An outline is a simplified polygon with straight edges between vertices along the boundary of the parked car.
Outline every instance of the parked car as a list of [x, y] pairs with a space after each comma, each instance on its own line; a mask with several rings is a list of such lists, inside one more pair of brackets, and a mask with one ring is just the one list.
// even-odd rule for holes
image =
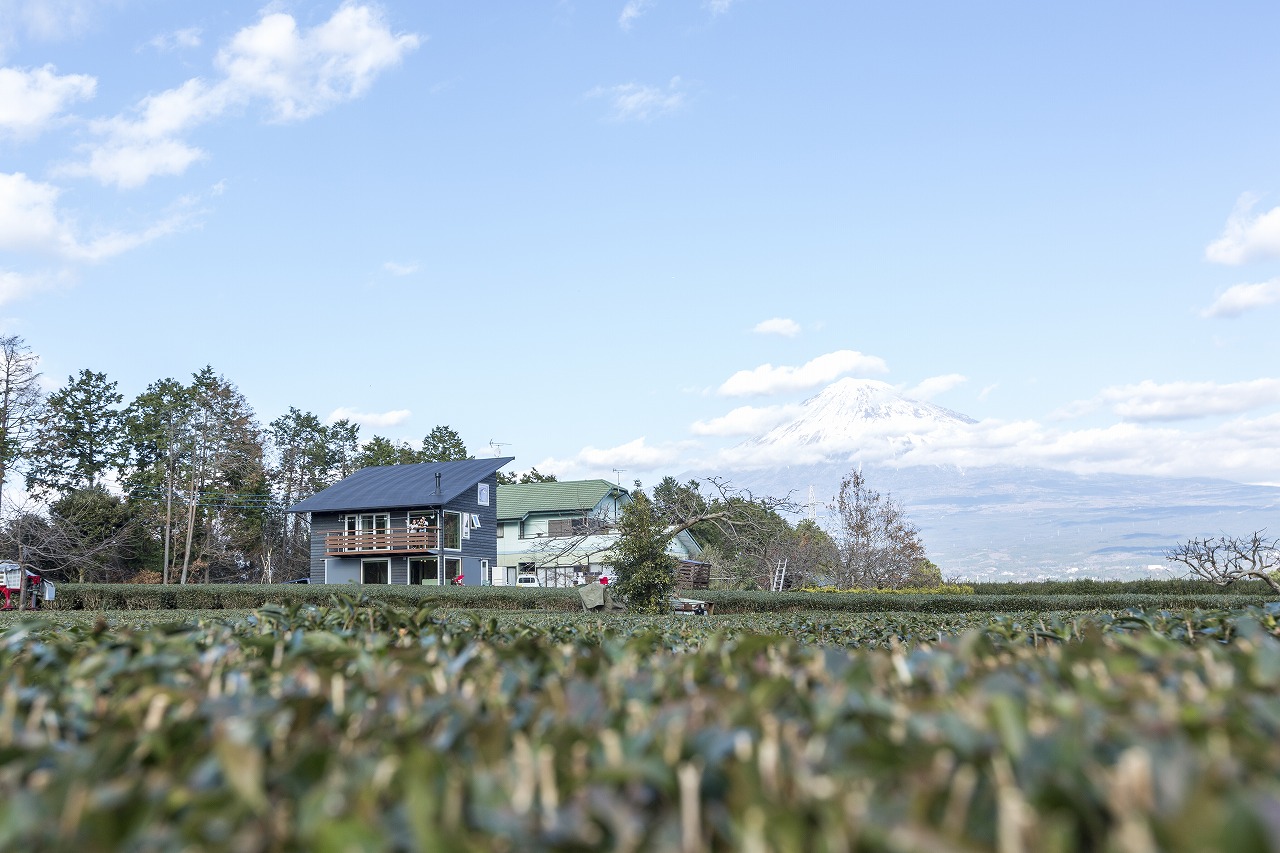
[[310, 577], [304, 577], [284, 582], [286, 583], [295, 584], [310, 584]]

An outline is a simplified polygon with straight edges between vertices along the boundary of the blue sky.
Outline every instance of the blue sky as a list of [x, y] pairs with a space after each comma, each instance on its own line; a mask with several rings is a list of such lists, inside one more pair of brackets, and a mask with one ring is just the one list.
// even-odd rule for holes
[[936, 460], [1049, 465], [1077, 470], [1217, 476], [1280, 484], [1280, 108], [1276, 3], [787, 3], [759, 0], [472, 3], [181, 3], [162, 0], [0, 0], [0, 328], [32, 345], [52, 386], [84, 367], [107, 373], [129, 399], [153, 380], [212, 366], [240, 387], [265, 423], [292, 407], [363, 422], [363, 433], [418, 440], [437, 424], [453, 425], [476, 453], [497, 439], [518, 462], [562, 475], [643, 478], [721, 463], [724, 449], [794, 413], [797, 402], [844, 376], [874, 378], [978, 420]]

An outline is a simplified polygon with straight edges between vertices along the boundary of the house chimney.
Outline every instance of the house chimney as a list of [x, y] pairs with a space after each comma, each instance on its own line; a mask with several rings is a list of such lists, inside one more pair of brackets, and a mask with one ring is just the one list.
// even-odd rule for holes
[[438, 471], [435, 475], [435, 492], [440, 494], [441, 488], [441, 475]]

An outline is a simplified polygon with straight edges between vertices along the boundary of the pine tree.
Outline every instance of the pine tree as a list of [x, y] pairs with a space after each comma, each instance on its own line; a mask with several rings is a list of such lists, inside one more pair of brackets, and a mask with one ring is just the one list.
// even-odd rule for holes
[[37, 494], [54, 492], [62, 495], [78, 489], [93, 489], [105, 474], [123, 462], [125, 451], [124, 412], [118, 407], [123, 398], [117, 391], [117, 383], [108, 380], [105, 374], [85, 369], [77, 376], [69, 377], [66, 386], [48, 397], [39, 417], [41, 440], [31, 459], [26, 479], [28, 489]]
[[638, 487], [631, 501], [624, 506], [617, 527], [619, 539], [613, 551], [613, 568], [619, 593], [624, 597], [633, 611], [643, 613], [662, 613], [668, 610], [677, 562], [666, 550], [673, 535], [654, 504]]
[[467, 449], [460, 435], [447, 425], [443, 426], [437, 425], [424, 439], [418, 462], [437, 462], [465, 460], [469, 458]]

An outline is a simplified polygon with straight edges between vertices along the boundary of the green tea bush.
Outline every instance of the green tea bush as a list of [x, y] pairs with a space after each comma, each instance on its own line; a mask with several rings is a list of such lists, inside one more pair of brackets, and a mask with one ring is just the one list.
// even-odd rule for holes
[[977, 595], [1090, 595], [1113, 594], [1181, 595], [1205, 596], [1214, 595], [1265, 595], [1274, 597], [1274, 593], [1265, 582], [1258, 580], [1239, 581], [1225, 588], [1204, 580], [1168, 577], [1125, 581], [1087, 579], [1026, 581], [1020, 582], [993, 582], [965, 581]]
[[931, 595], [941, 594], [962, 595], [975, 593], [974, 587], [966, 584], [954, 584], [945, 583], [930, 587], [906, 587], [890, 589], [842, 589], [835, 587], [802, 587], [799, 591], [808, 593], [823, 592], [854, 594], [898, 594]]
[[796, 615], [780, 633], [725, 633], [711, 619], [528, 614], [534, 622], [402, 605], [384, 595], [267, 605], [246, 617], [112, 628], [102, 620], [67, 626], [15, 618], [0, 635], [0, 850], [283, 850], [636, 851], [697, 850], [1046, 851], [1269, 851], [1280, 806], [1280, 606], [1195, 613], [1138, 611], [1115, 616], [1020, 622], [1003, 617], [930, 639], [900, 644], [890, 632], [870, 650], [817, 639], [840, 624]]

